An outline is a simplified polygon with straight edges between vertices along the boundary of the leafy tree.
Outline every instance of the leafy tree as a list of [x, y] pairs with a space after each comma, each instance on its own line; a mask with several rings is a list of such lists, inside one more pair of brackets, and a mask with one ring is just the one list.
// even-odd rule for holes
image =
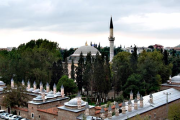
[[61, 89], [61, 85], [65, 86], [64, 87], [64, 91], [66, 95], [67, 93], [70, 94], [77, 93], [77, 87], [73, 79], [69, 79], [66, 75], [63, 75], [59, 80], [57, 86], [57, 90], [60, 90]]
[[145, 85], [144, 86], [147, 93], [154, 91], [155, 91], [159, 90], [161, 81], [160, 83], [161, 76], [157, 77], [159, 72], [161, 69], [163, 65], [163, 61], [162, 60], [163, 56], [160, 52], [155, 50], [154, 52], [148, 52], [144, 51], [144, 52], [140, 54], [138, 61], [138, 73], [142, 75], [143, 80], [145, 83]]
[[132, 69], [130, 65], [130, 58], [131, 54], [127, 52], [119, 52], [115, 57], [114, 55], [112, 67], [112, 72], [114, 79], [114, 88], [117, 94], [122, 90], [122, 87], [126, 82], [128, 78], [132, 73]]
[[179, 120], [180, 118], [180, 108], [179, 110], [180, 103], [174, 103], [169, 106], [168, 115], [168, 119], [171, 120]]
[[145, 84], [143, 80], [141, 75], [133, 73], [133, 74], [129, 76], [126, 83], [123, 87], [124, 90], [123, 93], [124, 96], [128, 96], [129, 98], [129, 94], [132, 89], [133, 93], [138, 93], [138, 91], [142, 94], [144, 95], [145, 93], [144, 86]]
[[52, 78], [52, 74], [54, 75], [52, 67], [53, 67], [53, 63], [60, 59], [61, 57], [58, 47], [58, 44], [55, 42], [51, 42], [45, 39], [39, 39], [37, 40], [32, 40], [29, 42], [28, 43], [19, 45], [18, 49], [12, 49], [12, 51], [6, 52], [8, 53], [4, 56], [0, 56], [1, 61], [0, 65], [1, 69], [0, 74], [2, 76], [2, 80], [8, 84], [10, 84], [10, 83], [9, 79], [14, 78], [15, 82], [20, 82], [23, 78], [26, 82], [29, 78], [31, 83], [32, 82], [36, 81], [38, 83], [41, 81], [43, 81], [43, 83], [50, 82]]
[[28, 102], [30, 98], [29, 98], [27, 93], [26, 88], [25, 86], [17, 85], [19, 86], [15, 89], [13, 89], [9, 86], [6, 87], [3, 92], [5, 95], [3, 99], [3, 105], [7, 107], [11, 107], [9, 108], [16, 106], [28, 107], [27, 106], [27, 102]]

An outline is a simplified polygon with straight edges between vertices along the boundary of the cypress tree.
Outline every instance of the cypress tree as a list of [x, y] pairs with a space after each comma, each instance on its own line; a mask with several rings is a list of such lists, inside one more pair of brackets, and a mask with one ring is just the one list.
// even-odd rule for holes
[[76, 80], [79, 92], [80, 90], [82, 94], [83, 79], [84, 63], [84, 58], [82, 53], [81, 51], [80, 56], [78, 63], [78, 67], [76, 67]]
[[98, 49], [100, 52], [100, 44], [99, 42]]
[[74, 60], [72, 58], [71, 70], [71, 79], [73, 79], [74, 81], [75, 77], [74, 66]]
[[137, 66], [138, 57], [137, 54], [137, 48], [138, 47], [134, 46], [134, 50], [132, 54], [131, 55], [130, 60], [131, 62], [131, 66], [134, 72], [136, 72]]
[[63, 74], [69, 77], [68, 72], [68, 67], [67, 56], [65, 59], [64, 69]]
[[165, 50], [163, 56], [163, 60], [165, 65], [168, 65], [168, 55], [167, 50]]
[[84, 88], [85, 88], [87, 92], [87, 96], [88, 96], [88, 92], [90, 88], [89, 84], [90, 84], [91, 79], [92, 81], [92, 68], [91, 57], [91, 53], [88, 53], [86, 57], [86, 63], [84, 69], [84, 73], [83, 78]]

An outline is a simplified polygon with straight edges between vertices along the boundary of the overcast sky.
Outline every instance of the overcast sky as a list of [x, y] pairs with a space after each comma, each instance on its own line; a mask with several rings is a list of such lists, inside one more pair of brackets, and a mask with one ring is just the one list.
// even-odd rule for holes
[[108, 42], [109, 32], [109, 26], [110, 18], [112, 15], [114, 27], [115, 46], [121, 46], [120, 45], [127, 47], [135, 44], [140, 47], [141, 46], [147, 46], [155, 44], [160, 44], [166, 47], [173, 47], [180, 44], [180, 0], [0, 0], [0, 47], [18, 47], [20, 44], [25, 43], [33, 39], [43, 38], [59, 43], [59, 47], [63, 48], [78, 47], [85, 45], [85, 42], [101, 43], [102, 46], [109, 46], [109, 40]]

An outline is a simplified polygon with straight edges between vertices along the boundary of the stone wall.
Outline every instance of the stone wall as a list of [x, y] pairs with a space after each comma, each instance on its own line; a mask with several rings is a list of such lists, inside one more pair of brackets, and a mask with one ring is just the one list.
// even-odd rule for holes
[[[168, 117], [166, 116], [168, 115], [167, 112], [167, 106], [165, 105], [164, 105], [159, 107], [144, 113], [140, 114], [140, 117], [144, 118], [145, 117], [150, 117], [151, 119], [152, 120], [163, 120]], [[171, 105], [171, 104], [175, 104], [179, 102], [180, 102], [180, 98], [179, 100], [177, 100], [168, 104], [168, 106]], [[132, 118], [131, 119], [131, 120], [135, 120], [138, 118], [134, 117]]]
[[[77, 118], [80, 114], [84, 114], [85, 111], [84, 110], [80, 112], [73, 112], [59, 109], [58, 112], [58, 120], [76, 120], [76, 116]], [[95, 115], [95, 108], [91, 108], [90, 111], [90, 115], [93, 116]]]
[[34, 119], [35, 120], [59, 120], [57, 118], [59, 117], [57, 115], [49, 114], [51, 113], [41, 112], [39, 111], [38, 113], [39, 117]]
[[161, 90], [165, 90], [170, 88], [174, 88], [175, 89], [180, 90], [180, 87], [174, 86], [169, 86], [161, 85]]

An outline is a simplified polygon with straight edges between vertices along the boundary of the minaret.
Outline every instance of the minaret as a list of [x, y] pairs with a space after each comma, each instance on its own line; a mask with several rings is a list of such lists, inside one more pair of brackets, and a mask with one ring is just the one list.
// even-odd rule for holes
[[114, 43], [115, 37], [113, 37], [113, 23], [112, 18], [111, 16], [110, 25], [110, 34], [109, 38], [110, 44], [110, 61], [111, 63], [114, 56]]

